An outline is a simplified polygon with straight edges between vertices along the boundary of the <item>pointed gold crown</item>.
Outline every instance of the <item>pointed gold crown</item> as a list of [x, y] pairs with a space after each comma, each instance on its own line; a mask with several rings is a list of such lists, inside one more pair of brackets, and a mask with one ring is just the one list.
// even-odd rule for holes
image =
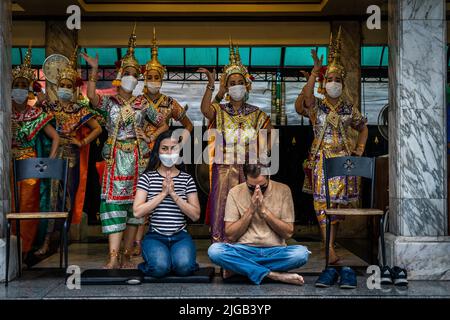
[[71, 81], [74, 85], [76, 84], [78, 79], [79, 79], [79, 75], [77, 69], [78, 48], [77, 44], [67, 66], [58, 72], [57, 78], [58, 84], [62, 79], [67, 79]]
[[331, 64], [333, 60], [334, 48], [333, 39], [333, 35], [331, 31], [330, 35], [329, 46], [329, 50], [327, 60], [327, 65], [329, 65]]
[[136, 45], [136, 33], [135, 35], [136, 28], [136, 24], [135, 22], [134, 27], [129, 39], [127, 52], [123, 58], [122, 59], [122, 64], [121, 66], [122, 70], [128, 67], [131, 67], [135, 68], [138, 72], [139, 75], [140, 73], [140, 67], [139, 63], [135, 57], [134, 53]]
[[132, 67], [136, 69], [137, 73], [137, 77], [139, 77], [141, 73], [140, 67], [139, 63], [135, 57], [134, 52], [136, 45], [136, 24], [135, 22], [133, 29], [133, 30], [129, 38], [128, 47], [126, 54], [124, 55], [120, 61], [120, 66], [115, 80], [113, 80], [112, 85], [115, 86], [120, 86], [123, 70], [128, 67]]
[[226, 83], [230, 75], [235, 74], [241, 74], [244, 78], [248, 86], [249, 85], [250, 85], [252, 81], [251, 80], [251, 76], [248, 71], [247, 69], [242, 63], [240, 55], [238, 46], [233, 45], [231, 37], [230, 38], [230, 45], [229, 64], [225, 66], [224, 67], [223, 72], [225, 76], [225, 83]]
[[22, 65], [18, 66], [14, 69], [13, 68], [12, 74], [13, 80], [17, 79], [18, 78], [23, 78], [27, 79], [31, 87], [32, 83], [36, 80], [35, 72], [31, 67], [32, 51], [31, 42], [30, 40], [29, 46], [27, 51]]
[[326, 78], [329, 73], [335, 73], [339, 74], [343, 78], [345, 78], [346, 72], [344, 66], [342, 65], [341, 58], [342, 43], [341, 39], [342, 29], [340, 25], [335, 43], [333, 45], [332, 34], [330, 37], [330, 41], [328, 59], [328, 64], [325, 76]]
[[146, 63], [145, 70], [145, 76], [147, 76], [147, 73], [151, 70], [156, 70], [159, 74], [162, 80], [165, 72], [165, 69], [163, 65], [159, 62], [158, 57], [158, 48], [156, 40], [156, 32], [154, 27], [153, 29], [153, 36], [151, 54], [151, 59]]

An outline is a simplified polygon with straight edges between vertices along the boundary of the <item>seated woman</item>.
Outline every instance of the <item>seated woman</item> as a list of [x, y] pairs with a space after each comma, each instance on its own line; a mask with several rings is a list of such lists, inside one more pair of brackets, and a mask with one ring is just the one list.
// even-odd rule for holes
[[186, 228], [186, 216], [195, 222], [200, 216], [200, 207], [195, 182], [190, 175], [177, 169], [175, 165], [179, 159], [180, 145], [177, 139], [172, 137], [172, 131], [167, 131], [158, 136], [151, 154], [148, 166], [138, 181], [136, 195], [133, 207], [134, 217], [141, 218], [149, 215], [150, 228], [142, 243], [142, 254], [144, 261], [137, 267], [148, 276], [157, 277], [163, 277], [171, 273], [180, 276], [187, 276], [197, 270], [198, 266], [196, 262], [196, 247]]

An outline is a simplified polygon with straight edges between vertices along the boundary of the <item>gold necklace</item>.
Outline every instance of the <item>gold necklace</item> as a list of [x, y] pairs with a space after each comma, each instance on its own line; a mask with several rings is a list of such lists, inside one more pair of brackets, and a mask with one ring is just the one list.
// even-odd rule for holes
[[128, 122], [132, 117], [134, 120], [134, 109], [132, 108], [132, 104], [136, 98], [137, 97], [132, 97], [128, 100], [123, 99], [119, 94], [119, 99], [123, 106], [121, 108], [121, 114], [122, 120], [124, 123], [128, 123]]
[[165, 97], [162, 93], [155, 104], [154, 101], [154, 100], [150, 98], [147, 94], [144, 94], [144, 95], [150, 106], [154, 108], [157, 111], [159, 111], [159, 107], [162, 102], [164, 101]]
[[324, 103], [330, 110], [326, 118], [327, 123], [329, 123], [333, 128], [337, 129], [339, 125], [340, 121], [340, 115], [336, 112], [337, 108], [341, 105], [342, 101], [342, 100], [340, 97], [338, 101], [335, 106], [329, 102], [327, 98], [326, 97], [323, 101]]
[[232, 115], [231, 119], [239, 125], [240, 128], [245, 121], [243, 114], [245, 111], [245, 107], [244, 103], [238, 110], [235, 110], [232, 104], [230, 103], [231, 110], [233, 111], [233, 115]]

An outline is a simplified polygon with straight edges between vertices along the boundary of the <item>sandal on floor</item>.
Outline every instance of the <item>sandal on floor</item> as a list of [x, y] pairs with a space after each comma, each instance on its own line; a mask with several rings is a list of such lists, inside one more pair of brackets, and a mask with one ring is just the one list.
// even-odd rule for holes
[[121, 265], [120, 269], [136, 269], [136, 265], [133, 261], [132, 263], [133, 248], [127, 248], [126, 250], [125, 248], [122, 254]]
[[329, 265], [339, 265], [342, 259], [338, 256], [335, 257], [337, 258], [333, 261], [330, 260], [329, 263]]
[[135, 241], [134, 243], [133, 256], [141, 256], [141, 254], [142, 250], [141, 245], [142, 242], [139, 240]]
[[34, 253], [35, 256], [43, 256], [47, 254], [50, 250], [50, 241], [51, 239], [49, 235], [48, 234], [45, 238], [44, 242], [40, 248], [36, 251]]
[[[120, 257], [119, 252], [115, 250], [111, 250], [109, 254], [109, 258], [110, 258], [109, 262], [105, 265], [104, 264], [103, 269], [118, 269], [120, 268], [120, 264], [119, 257]], [[114, 265], [111, 260], [114, 258], [118, 259], [117, 260], [117, 261]]]

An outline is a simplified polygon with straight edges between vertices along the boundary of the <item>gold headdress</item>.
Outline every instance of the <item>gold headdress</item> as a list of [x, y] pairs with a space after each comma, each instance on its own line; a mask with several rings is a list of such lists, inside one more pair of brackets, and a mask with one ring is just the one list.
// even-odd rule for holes
[[61, 70], [59, 70], [57, 77], [58, 84], [61, 80], [66, 79], [70, 80], [73, 84], [75, 86], [79, 86], [80, 78], [77, 69], [78, 47], [78, 45], [76, 45], [75, 49], [69, 61], [69, 63], [66, 67]]
[[248, 87], [250, 87], [252, 82], [251, 77], [246, 67], [242, 63], [240, 55], [238, 46], [235, 46], [234, 47], [230, 36], [230, 45], [229, 64], [224, 67], [223, 70], [225, 85], [230, 75], [235, 74], [241, 74], [244, 78]]
[[318, 81], [319, 83], [318, 92], [321, 94], [325, 94], [326, 90], [325, 89], [325, 84], [328, 74], [333, 73], [338, 73], [344, 80], [345, 76], [345, 69], [342, 64], [340, 59], [341, 53], [341, 45], [342, 47], [341, 38], [341, 27], [339, 27], [338, 34], [335, 43], [333, 43], [333, 36], [330, 32], [330, 37], [328, 53], [327, 60], [327, 67], [323, 67], [319, 73], [319, 77]]
[[17, 66], [12, 72], [13, 81], [16, 79], [21, 78], [25, 78], [29, 83], [30, 91], [33, 91], [33, 85], [36, 79], [35, 71], [31, 68], [32, 51], [31, 44], [31, 40], [22, 65], [21, 66]]
[[153, 36], [151, 54], [151, 59], [146, 63], [145, 70], [145, 78], [147, 77], [147, 73], [151, 70], [156, 70], [159, 74], [162, 80], [165, 72], [165, 69], [163, 65], [159, 62], [158, 57], [158, 49], [156, 39], [156, 32], [154, 27], [153, 29]]
[[333, 59], [334, 48], [333, 39], [333, 35], [331, 31], [330, 35], [329, 46], [329, 50], [327, 58], [327, 65], [330, 65], [332, 63]]
[[120, 66], [116, 78], [113, 82], [112, 84], [115, 86], [120, 86], [122, 74], [124, 69], [128, 67], [132, 67], [136, 69], [137, 71], [137, 76], [139, 76], [141, 72], [140, 71], [140, 67], [139, 63], [135, 57], [134, 52], [136, 44], [136, 33], [135, 35], [136, 28], [136, 24], [135, 22], [133, 30], [129, 38], [127, 53], [123, 56], [120, 62]]
[[326, 71], [325, 77], [327, 77], [327, 75], [331, 73], [335, 73], [339, 74], [342, 78], [345, 78], [345, 74], [346, 74], [344, 66], [342, 65], [341, 58], [341, 51], [342, 47], [341, 34], [342, 30], [339, 26], [338, 34], [334, 45], [333, 46], [332, 40], [332, 36], [330, 36], [330, 44], [329, 51], [327, 73]]

